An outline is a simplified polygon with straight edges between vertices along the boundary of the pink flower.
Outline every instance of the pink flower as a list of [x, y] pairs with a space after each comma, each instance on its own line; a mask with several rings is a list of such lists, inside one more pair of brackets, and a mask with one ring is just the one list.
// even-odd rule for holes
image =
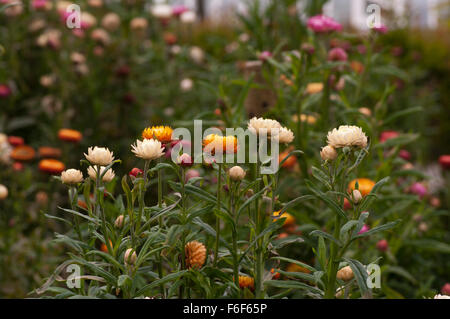
[[357, 51], [361, 54], [363, 55], [364, 54], [368, 51], [367, 50], [365, 46], [366, 45], [361, 44], [357, 46]]
[[376, 245], [376, 247], [379, 251], [384, 252], [388, 250], [388, 243], [386, 239], [381, 239], [383, 240], [378, 241]]
[[447, 283], [443, 285], [441, 289], [441, 293], [444, 295], [450, 295], [450, 283]]
[[399, 157], [407, 161], [409, 161], [411, 158], [411, 153], [408, 151], [403, 149], [399, 151]]
[[410, 190], [410, 192], [415, 194], [422, 198], [426, 195], [427, 195], [427, 189], [422, 183], [418, 182], [412, 184], [409, 190]]
[[372, 28], [375, 31], [381, 34], [384, 34], [388, 32], [388, 29], [386, 25], [382, 24], [378, 25], [380, 26], [376, 26]]
[[33, 0], [32, 3], [32, 7], [35, 9], [42, 9], [46, 7], [47, 1], [48, 0]]
[[262, 52], [261, 52], [259, 56], [259, 60], [264, 61], [268, 58], [273, 56], [272, 55], [270, 51], [264, 51]]
[[166, 149], [166, 150], [165, 154], [166, 158], [170, 159], [171, 158], [171, 154], [173, 147], [179, 143], [181, 143], [181, 144], [183, 151], [185, 150], [189, 150], [191, 147], [191, 142], [187, 140], [177, 140], [172, 143], [172, 147]]
[[175, 16], [179, 16], [183, 13], [189, 11], [189, 10], [186, 6], [182, 5], [177, 5], [172, 8], [172, 14]]
[[185, 182], [186, 182], [193, 178], [200, 177], [200, 172], [198, 170], [194, 169], [190, 169], [185, 172]]
[[317, 33], [325, 33], [335, 31], [341, 31], [342, 29], [342, 25], [330, 17], [328, 17], [324, 15], [318, 15], [308, 18], [307, 27]]
[[396, 131], [383, 131], [380, 136], [380, 142], [382, 142], [382, 143], [388, 140], [389, 139], [395, 138], [399, 136], [399, 133]]
[[0, 98], [6, 98], [10, 96], [11, 94], [11, 90], [8, 85], [4, 84], [0, 84]]
[[348, 57], [348, 56], [344, 49], [340, 48], [341, 47], [337, 47], [332, 49], [331, 49], [328, 54], [328, 60], [331, 61], [347, 61]]
[[359, 230], [358, 235], [362, 234], [368, 231], [370, 228], [368, 225], [364, 224], [360, 231]]

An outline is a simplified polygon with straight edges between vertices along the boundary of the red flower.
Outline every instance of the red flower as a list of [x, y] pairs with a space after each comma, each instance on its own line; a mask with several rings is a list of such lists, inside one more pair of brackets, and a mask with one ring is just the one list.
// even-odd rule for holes
[[137, 177], [139, 174], [143, 174], [143, 170], [140, 169], [135, 167], [136, 168], [134, 168], [129, 172], [129, 176]]
[[450, 155], [443, 155], [439, 157], [439, 162], [442, 168], [446, 170], [446, 169], [450, 169]]
[[9, 136], [8, 139], [8, 141], [10, 145], [15, 147], [17, 146], [24, 145], [24, 139], [22, 137], [14, 136]]
[[395, 138], [399, 136], [399, 133], [396, 131], [383, 131], [380, 136], [380, 142], [382, 142], [382, 143], [388, 140], [389, 139]]

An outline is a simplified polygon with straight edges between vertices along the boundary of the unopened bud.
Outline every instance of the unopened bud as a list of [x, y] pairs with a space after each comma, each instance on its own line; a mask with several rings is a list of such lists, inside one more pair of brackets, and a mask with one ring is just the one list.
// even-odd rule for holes
[[124, 221], [124, 215], [121, 215], [117, 217], [114, 224], [116, 228], [122, 228]]
[[130, 248], [128, 249], [127, 249], [124, 255], [124, 263], [127, 265], [134, 265], [137, 259], [137, 255], [134, 249]]
[[362, 195], [360, 191], [356, 189], [355, 190], [354, 189], [352, 193], [353, 201], [356, 205], [357, 204], [362, 200]]
[[332, 146], [328, 145], [324, 147], [323, 147], [321, 151], [320, 152], [321, 159], [325, 161], [326, 160], [333, 161], [337, 156], [338, 155], [336, 151]]
[[230, 168], [228, 172], [228, 173], [230, 177], [233, 181], [240, 181], [245, 178], [246, 173], [244, 169], [241, 169], [243, 168], [239, 166], [235, 166], [231, 168]]

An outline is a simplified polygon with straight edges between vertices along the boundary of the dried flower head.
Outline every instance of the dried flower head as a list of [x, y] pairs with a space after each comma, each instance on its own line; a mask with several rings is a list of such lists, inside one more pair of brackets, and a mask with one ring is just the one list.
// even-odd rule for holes
[[108, 148], [100, 147], [95, 146], [94, 148], [90, 147], [88, 149], [88, 154], [84, 154], [86, 158], [91, 164], [96, 165], [106, 166], [112, 163], [114, 160], [113, 152], [109, 151], [109, 149]]
[[338, 129], [334, 128], [332, 131], [328, 132], [327, 139], [329, 145], [335, 148], [355, 146], [361, 148], [367, 147], [367, 137], [360, 127], [354, 126], [345, 125], [341, 125]]
[[83, 175], [81, 171], [79, 170], [73, 169], [69, 169], [67, 170], [62, 172], [61, 175], [61, 179], [64, 184], [70, 185], [74, 185], [82, 182], [83, 180]]
[[144, 139], [143, 141], [137, 140], [135, 145], [131, 145], [132, 147], [132, 151], [136, 156], [141, 158], [145, 160], [152, 160], [157, 159], [164, 155], [164, 149], [162, 146], [161, 142], [155, 139]]
[[205, 262], [206, 258], [206, 247], [201, 243], [197, 241], [190, 241], [192, 242], [188, 242], [185, 246], [186, 265], [187, 269], [194, 268], [198, 269], [202, 267]]

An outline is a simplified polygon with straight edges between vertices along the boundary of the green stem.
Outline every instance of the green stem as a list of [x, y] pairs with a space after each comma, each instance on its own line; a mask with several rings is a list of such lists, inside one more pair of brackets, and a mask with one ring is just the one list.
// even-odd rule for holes
[[[220, 219], [217, 215], [216, 218], [216, 235], [215, 244], [214, 261], [213, 265], [216, 266], [218, 261], [219, 239], [220, 241]], [[221, 206], [221, 198], [222, 178], [222, 162], [217, 165], [219, 166], [218, 171], [218, 179], [217, 184], [218, 182], [217, 195], [217, 208], [220, 212]]]

